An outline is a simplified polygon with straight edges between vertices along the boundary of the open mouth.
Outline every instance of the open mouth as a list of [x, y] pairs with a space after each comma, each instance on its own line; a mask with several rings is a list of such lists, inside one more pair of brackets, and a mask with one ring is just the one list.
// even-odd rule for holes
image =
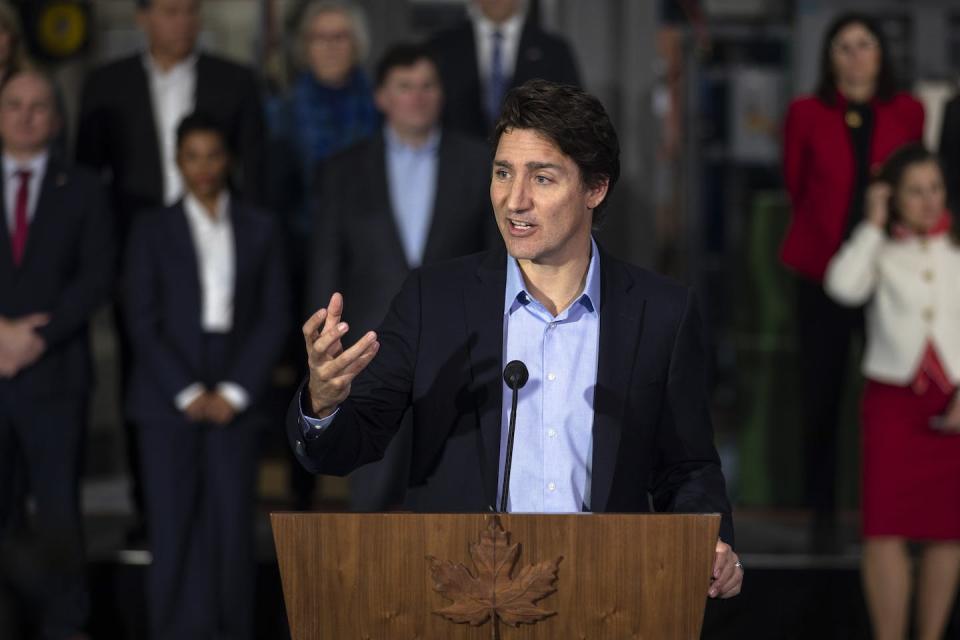
[[530, 224], [532, 223], [512, 219], [508, 219], [508, 222], [512, 230], [524, 231], [532, 229], [535, 225]]

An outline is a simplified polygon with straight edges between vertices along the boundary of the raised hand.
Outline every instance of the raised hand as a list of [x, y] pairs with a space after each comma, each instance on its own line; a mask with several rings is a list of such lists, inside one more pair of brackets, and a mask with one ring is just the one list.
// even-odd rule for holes
[[889, 202], [892, 192], [891, 186], [885, 182], [877, 181], [870, 185], [866, 190], [865, 199], [866, 217], [869, 222], [881, 228], [885, 227], [889, 217]]
[[302, 327], [308, 359], [310, 407], [316, 418], [328, 417], [349, 395], [353, 379], [371, 362], [379, 348], [376, 333], [369, 331], [345, 351], [341, 340], [350, 327], [342, 319], [344, 303], [341, 293], [333, 293], [327, 308], [315, 312]]

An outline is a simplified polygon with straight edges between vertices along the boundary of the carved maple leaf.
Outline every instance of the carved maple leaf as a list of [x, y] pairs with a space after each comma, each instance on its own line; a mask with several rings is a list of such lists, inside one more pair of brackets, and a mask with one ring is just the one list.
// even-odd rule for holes
[[480, 626], [495, 616], [515, 628], [522, 623], [532, 624], [557, 613], [541, 607], [535, 603], [556, 591], [555, 584], [561, 556], [552, 561], [546, 561], [524, 567], [515, 577], [512, 573], [520, 554], [520, 544], [510, 544], [509, 533], [503, 530], [497, 518], [492, 518], [486, 531], [481, 533], [479, 543], [470, 544], [470, 554], [476, 567], [476, 575], [462, 564], [444, 561], [428, 556], [435, 590], [453, 603], [446, 607], [432, 612], [452, 622]]

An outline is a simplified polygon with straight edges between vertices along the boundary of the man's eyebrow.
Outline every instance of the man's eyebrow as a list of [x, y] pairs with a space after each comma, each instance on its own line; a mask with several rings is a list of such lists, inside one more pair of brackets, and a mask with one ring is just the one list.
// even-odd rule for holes
[[531, 162], [526, 163], [526, 167], [531, 170], [552, 169], [560, 171], [564, 171], [564, 167], [556, 163], [531, 161]]
[[505, 160], [494, 159], [493, 165], [497, 167], [504, 167], [502, 168], [513, 169], [513, 164]]

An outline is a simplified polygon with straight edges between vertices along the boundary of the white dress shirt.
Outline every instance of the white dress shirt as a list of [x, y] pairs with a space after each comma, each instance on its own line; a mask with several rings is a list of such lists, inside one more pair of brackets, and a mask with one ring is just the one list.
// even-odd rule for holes
[[502, 24], [492, 23], [472, 2], [468, 6], [468, 12], [473, 25], [477, 55], [478, 71], [485, 90], [489, 82], [492, 65], [493, 43], [493, 33], [498, 30], [503, 37], [501, 50], [502, 54], [503, 75], [507, 83], [514, 75], [520, 40], [526, 16], [525, 2], [523, 3], [515, 14]]
[[20, 179], [17, 175], [17, 171], [24, 170], [30, 171], [27, 218], [29, 223], [33, 221], [40, 193], [40, 188], [45, 174], [49, 156], [46, 150], [27, 161], [19, 161], [5, 152], [3, 155], [4, 190], [6, 222], [11, 238], [15, 227], [16, 200], [20, 186]]
[[[236, 264], [234, 235], [230, 213], [230, 195], [225, 190], [218, 198], [214, 217], [210, 216], [199, 201], [190, 192], [183, 198], [183, 206], [194, 247], [197, 263], [201, 297], [201, 325], [204, 331], [210, 333], [227, 333], [232, 330]], [[233, 382], [221, 382], [216, 389], [238, 412], [244, 409], [250, 404], [247, 391]], [[204, 392], [203, 384], [195, 382], [176, 395], [175, 404], [182, 411]]]
[[185, 60], [166, 71], [161, 71], [154, 62], [148, 52], [143, 58], [151, 93], [151, 99], [158, 138], [163, 176], [164, 204], [171, 205], [183, 196], [183, 182], [176, 163], [176, 130], [183, 118], [191, 113], [195, 107], [197, 54], [192, 55]]
[[928, 344], [932, 344], [943, 368], [953, 385], [960, 382], [960, 251], [947, 234], [892, 240], [882, 229], [863, 221], [828, 265], [824, 285], [828, 294], [842, 304], [857, 306], [869, 302], [866, 310], [867, 342], [862, 369], [865, 377], [888, 384], [909, 385], [915, 376]]

